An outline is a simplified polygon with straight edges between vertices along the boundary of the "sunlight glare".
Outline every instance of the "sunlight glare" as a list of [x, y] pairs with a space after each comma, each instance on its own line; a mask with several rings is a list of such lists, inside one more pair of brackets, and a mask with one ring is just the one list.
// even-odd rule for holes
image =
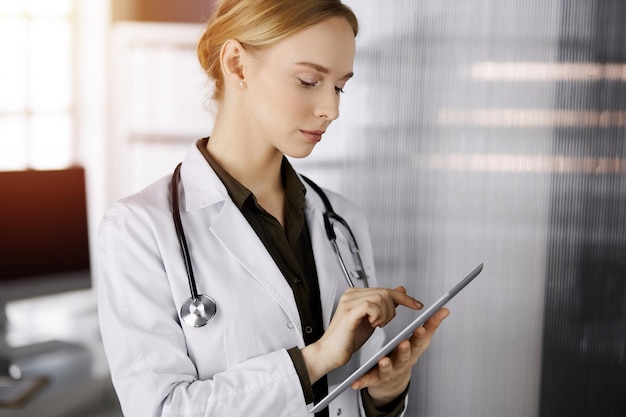
[[2, 24], [0, 24], [0, 56], [2, 57], [3, 63], [0, 69], [0, 92], [0, 112], [9, 111], [23, 111], [26, 105], [26, 57], [24, 45], [26, 38], [26, 20], [22, 18], [7, 18], [2, 20]]
[[67, 114], [49, 114], [44, 115], [33, 116], [30, 124], [32, 145], [30, 163], [31, 167], [37, 169], [46, 169], [67, 167], [71, 164], [72, 136], [72, 128], [71, 117]]
[[30, 15], [40, 17], [66, 17], [72, 12], [72, 0], [27, 0], [27, 10]]
[[27, 149], [25, 141], [21, 139], [26, 137], [27, 124], [26, 117], [22, 115], [16, 116], [4, 116], [0, 117], [0, 170], [17, 170], [26, 168], [28, 163]]
[[31, 23], [31, 39], [32, 45], [29, 49], [31, 53], [30, 60], [31, 64], [30, 83], [30, 91], [29, 103], [34, 110], [45, 109], [67, 109], [72, 103], [72, 87], [71, 30], [69, 22], [59, 21], [40, 21]]
[[25, 9], [25, 0], [0, 0], [0, 14], [13, 15], [20, 14], [24, 13]]

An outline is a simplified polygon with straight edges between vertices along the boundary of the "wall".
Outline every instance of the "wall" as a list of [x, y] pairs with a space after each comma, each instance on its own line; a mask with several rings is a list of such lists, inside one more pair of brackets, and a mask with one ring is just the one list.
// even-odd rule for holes
[[594, 2], [569, 2], [564, 4], [560, 27], [559, 62], [589, 62], [604, 64], [604, 73], [591, 75], [577, 82], [560, 81], [556, 83], [556, 99], [559, 106], [600, 112], [600, 119], [593, 118], [575, 127], [563, 126], [554, 129], [554, 153], [580, 162], [578, 169], [554, 173], [551, 177], [551, 201], [546, 272], [546, 308], [542, 367], [541, 416], [561, 415], [582, 416], [594, 415], [615, 416], [626, 414], [626, 264], [626, 170], [624, 166], [626, 111], [626, 55], [624, 18], [626, 11], [624, 2], [606, 0]]
[[[402, 283], [427, 303], [480, 261], [486, 263], [483, 275], [449, 306], [453, 313], [414, 372], [410, 416], [571, 416], [620, 415], [626, 414], [626, 302], [624, 250], [626, 232], [624, 204], [626, 197], [625, 97], [624, 6], [620, 1], [529, 1], [501, 2], [488, 0], [380, 2], [350, 1], [361, 21], [355, 75], [342, 98], [342, 119], [312, 158], [298, 163], [299, 168], [328, 186], [346, 194], [363, 207], [370, 219], [380, 280], [391, 287]], [[389, 329], [396, 329], [408, 319], [402, 318]]]

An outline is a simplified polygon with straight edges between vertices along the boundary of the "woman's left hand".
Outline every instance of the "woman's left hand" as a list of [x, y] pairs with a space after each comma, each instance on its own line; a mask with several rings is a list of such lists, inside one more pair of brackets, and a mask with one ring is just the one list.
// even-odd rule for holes
[[411, 371], [421, 355], [426, 351], [436, 330], [449, 313], [448, 309], [442, 308], [433, 315], [425, 324], [414, 331], [410, 339], [403, 341], [392, 351], [390, 355], [379, 360], [378, 365], [351, 385], [353, 389], [367, 388], [376, 408], [395, 400], [407, 387], [411, 377]]

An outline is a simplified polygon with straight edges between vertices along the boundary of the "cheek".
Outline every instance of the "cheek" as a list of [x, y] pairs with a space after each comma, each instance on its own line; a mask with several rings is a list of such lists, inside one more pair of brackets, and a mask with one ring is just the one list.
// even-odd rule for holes
[[307, 94], [306, 90], [298, 86], [279, 87], [280, 84], [268, 84], [264, 86], [264, 91], [260, 94], [259, 110], [264, 117], [268, 120], [285, 119], [285, 117], [297, 118], [306, 117], [311, 106], [310, 99], [311, 94]]
[[311, 105], [309, 101], [309, 95], [306, 94], [306, 90], [299, 87], [295, 87], [290, 91], [283, 95], [283, 101], [286, 108], [285, 112], [286, 111], [295, 116], [301, 116], [303, 117], [307, 115], [307, 112]]

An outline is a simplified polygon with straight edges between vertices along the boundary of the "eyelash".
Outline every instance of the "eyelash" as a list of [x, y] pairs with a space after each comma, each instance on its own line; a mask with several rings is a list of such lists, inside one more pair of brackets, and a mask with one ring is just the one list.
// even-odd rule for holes
[[301, 79], [299, 79], [299, 82], [302, 87], [307, 88], [312, 88], [317, 86], [319, 82], [308, 82]]
[[[308, 82], [301, 79], [299, 79], [300, 85], [305, 88], [312, 88], [317, 86], [318, 84], [318, 82]], [[339, 87], [335, 87], [335, 92], [338, 94], [343, 94], [344, 92], [344, 90], [343, 89]]]

